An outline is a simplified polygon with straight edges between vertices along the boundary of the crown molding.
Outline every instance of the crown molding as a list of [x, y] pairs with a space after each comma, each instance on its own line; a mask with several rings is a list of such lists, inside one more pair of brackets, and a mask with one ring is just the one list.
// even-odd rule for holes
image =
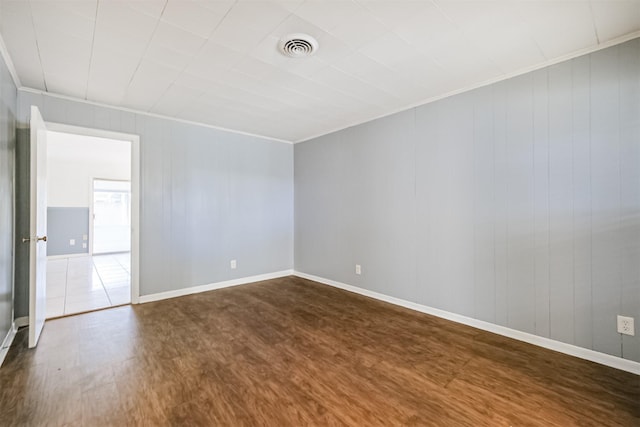
[[609, 40], [599, 44], [578, 50], [573, 52], [532, 66], [526, 67], [511, 73], [504, 74], [498, 77], [491, 79], [443, 94], [421, 100], [393, 110], [393, 111], [365, 120], [355, 122], [345, 126], [341, 126], [330, 131], [320, 133], [293, 142], [295, 144], [304, 142], [356, 126], [389, 116], [459, 94], [483, 87], [525, 74], [585, 55], [617, 45], [634, 39], [640, 37], [640, 31], [636, 31], [629, 34]]
[[258, 138], [281, 143], [292, 144], [294, 142], [268, 136], [250, 133], [194, 121], [187, 120], [148, 112], [91, 101], [69, 96], [26, 87], [20, 87], [19, 91], [61, 99], [85, 104], [95, 106], [117, 110], [156, 118], [173, 121], [186, 124], [204, 127], [231, 133]]
[[10, 56], [2, 35], [0, 33], [0, 54], [2, 57], [17, 89], [21, 89], [22, 85], [17, 73], [13, 62]]

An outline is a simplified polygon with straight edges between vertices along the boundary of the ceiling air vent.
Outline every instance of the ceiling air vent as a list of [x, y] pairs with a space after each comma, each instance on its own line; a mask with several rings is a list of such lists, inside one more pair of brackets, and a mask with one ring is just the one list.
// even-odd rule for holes
[[280, 40], [280, 51], [286, 56], [294, 58], [299, 58], [311, 56], [318, 50], [318, 42], [312, 36], [305, 34], [301, 34], [291, 34]]

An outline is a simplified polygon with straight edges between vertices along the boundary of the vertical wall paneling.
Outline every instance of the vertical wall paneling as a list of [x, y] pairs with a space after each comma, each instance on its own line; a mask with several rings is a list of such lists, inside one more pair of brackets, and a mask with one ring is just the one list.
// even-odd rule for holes
[[473, 165], [474, 171], [473, 183], [474, 217], [474, 240], [475, 244], [474, 255], [474, 317], [489, 322], [495, 322], [495, 266], [494, 211], [496, 203], [495, 192], [495, 157], [492, 100], [492, 91], [490, 86], [480, 89], [474, 93]]
[[621, 280], [622, 289], [620, 314], [635, 318], [636, 331], [635, 336], [622, 335], [623, 357], [640, 361], [640, 221], [640, 101], [640, 42], [640, 38], [628, 43], [620, 46], [619, 58], [620, 80], [620, 162], [620, 181], [621, 203], [620, 222], [621, 234]]
[[532, 74], [527, 74], [508, 81], [507, 111], [507, 193], [508, 263], [507, 267], [508, 283], [508, 326], [526, 332], [535, 333], [534, 286], [534, 202], [533, 123]]
[[14, 273], [14, 318], [27, 316], [28, 312], [29, 246], [21, 241], [22, 238], [29, 235], [29, 215], [20, 213], [29, 211], [30, 195], [29, 176], [30, 164], [29, 129], [20, 128], [16, 130], [15, 181], [15, 233], [14, 248], [15, 252]]
[[591, 55], [591, 128], [592, 226], [591, 230], [592, 238], [593, 345], [595, 350], [621, 356], [621, 337], [616, 331], [616, 315], [620, 313], [621, 297], [621, 264], [620, 195], [620, 155], [619, 76], [618, 61], [619, 47], [596, 52]]
[[573, 312], [574, 308], [573, 285], [573, 162], [572, 105], [572, 62], [568, 61], [550, 67], [548, 71], [549, 75], [549, 185], [550, 235], [549, 246], [550, 268], [550, 338], [569, 343], [574, 343]]
[[445, 153], [444, 165], [451, 165], [455, 158], [459, 164], [457, 168], [445, 167], [446, 175], [446, 209], [443, 213], [446, 222], [445, 229], [450, 231], [449, 236], [442, 234], [443, 240], [448, 240], [448, 253], [442, 265], [445, 274], [449, 271], [450, 286], [446, 295], [445, 304], [454, 311], [469, 316], [474, 316], [474, 260], [475, 246], [474, 239], [468, 237], [474, 234], [474, 142], [474, 101], [473, 93], [469, 92], [453, 98], [449, 112], [444, 114], [443, 121], [446, 125]]
[[14, 185], [14, 178], [16, 147], [16, 132], [17, 90], [5, 62], [0, 58], [0, 342], [3, 341], [12, 327], [14, 291], [13, 287], [14, 265], [14, 242], [18, 240], [14, 224], [14, 195], [18, 193]]
[[534, 173], [534, 243], [535, 247], [534, 260], [535, 334], [548, 338], [550, 334], [550, 260], [549, 239], [550, 235], [549, 186], [549, 69], [543, 69], [533, 73], [533, 103]]
[[352, 178], [355, 185], [353, 197], [362, 199], [361, 209], [357, 210], [358, 236], [353, 248], [354, 259], [353, 272], [357, 263], [362, 266], [363, 275], [380, 290], [385, 289], [397, 281], [398, 295], [409, 296], [415, 294], [415, 239], [413, 231], [415, 227], [415, 196], [414, 145], [413, 132], [415, 119], [413, 111], [406, 111], [371, 123], [367, 126], [352, 129], [354, 138], [367, 145], [355, 150], [362, 155], [353, 158]]
[[591, 158], [590, 112], [591, 108], [590, 91], [590, 56], [585, 56], [572, 60], [572, 165], [573, 175], [572, 179], [573, 215], [573, 312], [574, 344], [587, 348], [591, 348], [593, 343], [592, 336], [592, 323], [591, 242], [591, 172], [590, 168]]
[[[640, 317], [640, 38], [604, 50], [412, 109], [415, 116], [413, 131], [409, 120], [403, 120], [401, 113], [295, 145], [296, 240], [295, 270], [347, 283], [403, 299], [640, 362], [640, 337], [621, 336], [616, 330], [616, 314]], [[404, 269], [413, 250], [415, 262], [415, 287]], [[414, 161], [408, 160], [405, 138], [414, 138]], [[344, 161], [348, 170], [346, 178], [324, 163], [335, 165]], [[363, 263], [364, 274], [356, 277], [353, 273], [353, 262]], [[353, 229], [336, 230], [336, 224], [352, 223]], [[325, 236], [341, 231], [342, 238], [330, 240]], [[339, 201], [342, 205], [339, 210], [325, 206]], [[332, 254], [353, 252], [353, 259]], [[346, 191], [345, 198], [328, 196]], [[415, 197], [408, 190], [415, 185]]]
[[437, 194], [434, 190], [433, 182], [438, 182], [436, 178], [439, 162], [437, 156], [439, 115], [437, 105], [433, 103], [415, 109], [415, 165], [416, 217], [417, 223], [422, 225], [415, 228], [416, 250], [416, 278], [419, 289], [416, 299], [421, 302], [432, 307], [441, 308], [440, 287], [436, 285], [438, 281], [436, 268], [440, 255], [434, 242], [434, 236], [438, 226], [439, 217], [435, 213], [435, 207], [437, 203]]
[[508, 277], [507, 273], [508, 259], [508, 209], [507, 205], [508, 197], [507, 191], [508, 187], [507, 132], [507, 92], [508, 82], [505, 81], [492, 85], [493, 93], [493, 148], [495, 159], [494, 179], [495, 187], [494, 221], [493, 226], [495, 246], [495, 257], [494, 261], [495, 269], [496, 290], [495, 299], [495, 318], [498, 325], [507, 326], [508, 320]]

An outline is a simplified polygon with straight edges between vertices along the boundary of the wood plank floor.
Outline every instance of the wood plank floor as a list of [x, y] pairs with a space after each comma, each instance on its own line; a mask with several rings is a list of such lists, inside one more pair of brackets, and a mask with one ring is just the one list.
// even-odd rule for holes
[[442, 426], [585, 426], [640, 426], [640, 377], [298, 278], [289, 277], [131, 307], [126, 306], [47, 322], [38, 349], [27, 350], [27, 331], [21, 329], [0, 372], [0, 425], [79, 425], [208, 425], [293, 426], [316, 425], [387, 426], [401, 425]]

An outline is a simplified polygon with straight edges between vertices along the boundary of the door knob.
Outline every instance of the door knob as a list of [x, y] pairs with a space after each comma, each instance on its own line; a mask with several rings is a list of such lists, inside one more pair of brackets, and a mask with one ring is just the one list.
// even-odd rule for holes
[[[36, 242], [38, 241], [42, 241], [46, 242], [47, 240], [47, 236], [39, 237], [36, 236]], [[33, 239], [27, 238], [22, 238], [22, 242], [25, 243], [29, 242]]]

